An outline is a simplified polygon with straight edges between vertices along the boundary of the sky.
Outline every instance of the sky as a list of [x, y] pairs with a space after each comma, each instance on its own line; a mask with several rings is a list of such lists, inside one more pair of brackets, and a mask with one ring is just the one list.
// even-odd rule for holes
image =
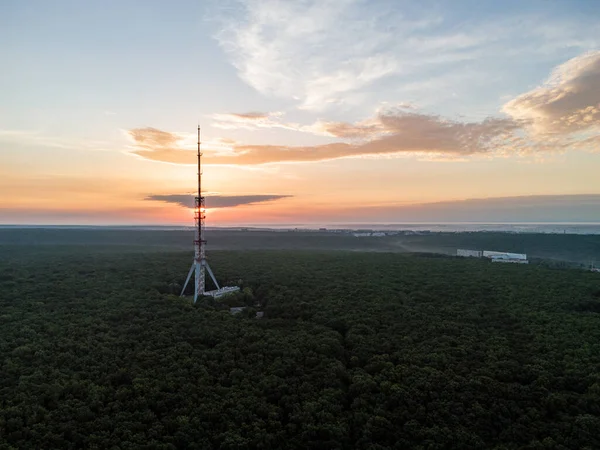
[[457, 222], [600, 222], [600, 9], [596, 0], [457, 1], [351, 0], [204, 0], [145, 1], [3, 0], [0, 9], [0, 224], [191, 225], [196, 173], [196, 126], [201, 125], [207, 222], [210, 226], [360, 223]]

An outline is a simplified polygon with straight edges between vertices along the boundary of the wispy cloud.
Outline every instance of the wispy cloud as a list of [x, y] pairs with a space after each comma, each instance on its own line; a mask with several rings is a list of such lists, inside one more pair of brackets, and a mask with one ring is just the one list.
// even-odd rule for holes
[[[258, 203], [268, 202], [291, 197], [290, 195], [281, 195], [261, 194], [259, 195], [240, 195], [234, 196], [212, 195], [206, 196], [206, 204], [207, 208], [229, 208], [244, 205], [250, 205]], [[192, 209], [195, 205], [195, 196], [188, 194], [154, 194], [146, 197], [145, 200], [150, 201], [157, 201], [175, 204]]]
[[178, 164], [185, 164], [192, 163], [194, 154], [182, 146], [182, 137], [176, 134], [150, 127], [139, 128], [128, 130], [127, 134], [134, 143], [134, 149], [131, 153], [135, 154], [147, 159]]
[[515, 58], [544, 60], [570, 52], [581, 52], [598, 46], [600, 35], [591, 24], [572, 24], [565, 20], [561, 22], [538, 16], [503, 18], [485, 18], [476, 23], [463, 23], [461, 28], [457, 28], [426, 7], [416, 14], [413, 8], [400, 8], [397, 2], [377, 3], [377, 7], [360, 0], [283, 2], [275, 0], [242, 0], [234, 3], [241, 8], [226, 9], [228, 15], [223, 18], [223, 28], [216, 38], [238, 71], [240, 78], [262, 94], [288, 99], [305, 109], [323, 109], [332, 104], [362, 103], [366, 99], [375, 100], [374, 85], [385, 82], [385, 90], [400, 88], [416, 81], [443, 73], [451, 77], [464, 72], [466, 62], [486, 62], [476, 65], [484, 80], [489, 80], [489, 76], [514, 65]]
[[[421, 112], [405, 106], [381, 108], [374, 117], [356, 122], [318, 121], [308, 126], [283, 122], [282, 114], [256, 113], [214, 115], [224, 123], [239, 127], [280, 127], [338, 138], [339, 142], [309, 146], [245, 145], [236, 142], [206, 151], [206, 162], [214, 164], [250, 165], [273, 163], [322, 161], [339, 158], [407, 154], [416, 154], [447, 158], [454, 158], [477, 154], [500, 155], [528, 154], [573, 149], [593, 150], [600, 140], [600, 52], [592, 52], [572, 59], [557, 67], [546, 83], [507, 102], [502, 109], [509, 117], [489, 117], [481, 121], [459, 121]], [[130, 135], [135, 143], [134, 153], [145, 158], [161, 161], [180, 163], [193, 163], [193, 153], [181, 149], [177, 135], [152, 128], [130, 130]]]
[[260, 112], [250, 112], [248, 113], [217, 113], [210, 116], [214, 121], [212, 124], [213, 127], [223, 129], [241, 129], [254, 130], [264, 128], [278, 128], [294, 130], [299, 130], [302, 128], [299, 124], [287, 123], [282, 120], [283, 112], [270, 112], [266, 113]]
[[276, 113], [268, 113], [258, 112], [254, 112], [240, 113], [235, 113], [225, 114], [221, 116], [227, 116], [234, 119], [251, 120], [258, 121], [267, 118], [271, 115]]
[[[226, 129], [239, 129], [256, 130], [264, 128], [280, 128], [313, 134], [348, 139], [358, 139], [372, 137], [380, 132], [385, 132], [384, 127], [379, 123], [377, 118], [371, 118], [354, 123], [345, 123], [320, 120], [310, 125], [303, 125], [285, 120], [284, 113], [276, 112], [262, 113], [258, 112], [250, 113], [218, 113], [211, 116], [215, 121], [212, 125], [217, 128]], [[414, 112], [418, 109], [414, 105], [407, 103], [400, 103], [396, 105], [388, 105], [379, 109], [377, 116], [382, 111], [389, 111], [393, 109], [397, 112]]]
[[[181, 133], [169, 132], [152, 127], [146, 127], [142, 128], [135, 128], [124, 132], [132, 143], [128, 152], [146, 159], [177, 164], [191, 164], [196, 162], [196, 137], [186, 133]], [[217, 154], [222, 155], [233, 154], [233, 149], [236, 144], [235, 140], [223, 138], [219, 138], [207, 141], [203, 141], [203, 151], [209, 154]]]
[[[326, 160], [339, 158], [406, 153], [417, 153], [440, 154], [448, 156], [459, 156], [492, 151], [495, 145], [500, 145], [516, 127], [513, 121], [502, 119], [488, 119], [481, 122], [460, 122], [444, 119], [437, 116], [414, 113], [401, 110], [387, 110], [367, 122], [355, 124], [336, 122], [319, 122], [311, 127], [329, 135], [344, 138], [362, 138], [356, 142], [342, 142], [313, 146], [233, 145], [229, 153], [205, 151], [205, 161], [210, 164], [234, 164], [247, 165], [286, 162], [305, 162]], [[166, 132], [150, 128], [132, 130], [130, 134], [134, 141], [139, 144], [134, 153], [143, 157], [160, 161], [180, 163], [194, 163], [194, 153], [175, 147], [178, 138]]]
[[40, 131], [26, 130], [0, 130], [0, 141], [6, 141], [21, 144], [45, 147], [56, 148], [71, 150], [108, 150], [113, 149], [115, 145], [105, 141], [72, 137], [63, 137], [44, 133]]
[[212, 160], [219, 163], [258, 164], [273, 162], [301, 162], [325, 160], [348, 157], [357, 157], [373, 155], [390, 155], [406, 153], [429, 154], [452, 156], [459, 156], [490, 152], [507, 140], [516, 126], [513, 121], [502, 119], [488, 119], [482, 122], [460, 122], [445, 120], [436, 116], [412, 113], [390, 111], [379, 115], [370, 125], [341, 123], [326, 123], [322, 124], [324, 130], [333, 136], [345, 138], [354, 138], [359, 137], [365, 139], [354, 143], [344, 142], [307, 147], [255, 146], [238, 146], [234, 148], [235, 155]]
[[393, 34], [400, 30], [426, 29], [432, 24], [429, 20], [410, 22], [399, 19], [392, 28], [380, 27], [386, 11], [381, 12], [377, 17], [365, 17], [355, 1], [312, 1], [304, 2], [242, 1], [242, 14], [236, 17], [229, 16], [222, 32], [217, 35], [218, 41], [231, 58], [242, 79], [261, 93], [298, 100], [304, 108], [318, 108], [329, 103], [340, 102], [344, 94], [353, 91], [385, 76], [401, 71], [402, 64], [389, 45], [396, 37], [401, 42], [402, 36]]

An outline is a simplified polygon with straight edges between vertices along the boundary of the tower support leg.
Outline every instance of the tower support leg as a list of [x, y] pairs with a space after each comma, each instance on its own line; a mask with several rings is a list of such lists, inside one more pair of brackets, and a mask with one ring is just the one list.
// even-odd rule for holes
[[183, 297], [185, 290], [194, 271], [195, 267], [195, 263], [193, 263], [188, 273], [187, 277], [180, 295], [180, 297]]
[[217, 289], [220, 289], [219, 285], [209, 265], [207, 261], [205, 259], [205, 263], [204, 263], [207, 270]]

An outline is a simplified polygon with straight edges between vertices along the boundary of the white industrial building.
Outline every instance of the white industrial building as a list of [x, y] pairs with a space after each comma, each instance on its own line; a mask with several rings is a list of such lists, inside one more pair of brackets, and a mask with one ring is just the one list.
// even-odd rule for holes
[[478, 250], [458, 249], [457, 250], [457, 256], [466, 257], [474, 257], [481, 258], [483, 252]]
[[528, 260], [514, 259], [509, 259], [499, 258], [493, 257], [495, 258], [490, 258], [492, 262], [510, 263], [523, 264], [528, 264]]
[[240, 290], [239, 287], [235, 286], [225, 286], [218, 289], [210, 291], [205, 291], [203, 295], [210, 296], [217, 298], [234, 292], [238, 292]]
[[483, 256], [492, 260], [492, 262], [502, 262], [511, 263], [528, 264], [527, 255], [523, 254], [505, 252], [489, 251], [483, 251]]
[[464, 249], [457, 249], [457, 256], [466, 257], [475, 257], [479, 258], [484, 257], [489, 259], [493, 262], [502, 262], [511, 263], [528, 264], [527, 255], [525, 254], [512, 253], [506, 252], [490, 251], [484, 250], [484, 251]]

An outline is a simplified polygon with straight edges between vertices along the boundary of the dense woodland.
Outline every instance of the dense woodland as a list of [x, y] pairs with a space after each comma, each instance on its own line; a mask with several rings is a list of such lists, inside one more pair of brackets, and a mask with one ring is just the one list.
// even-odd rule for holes
[[[231, 316], [225, 306], [206, 299], [197, 306], [175, 295], [191, 263], [191, 252], [143, 251], [135, 247], [27, 245], [0, 245], [0, 449], [40, 448], [133, 449], [441, 449], [599, 449], [600, 439], [600, 274], [576, 270], [559, 270], [536, 265], [493, 264], [483, 260], [378, 252], [310, 251], [211, 251], [211, 264], [220, 282], [241, 283], [244, 292], [224, 302], [249, 305], [243, 314]], [[265, 311], [264, 319], [253, 318], [255, 310]]]

